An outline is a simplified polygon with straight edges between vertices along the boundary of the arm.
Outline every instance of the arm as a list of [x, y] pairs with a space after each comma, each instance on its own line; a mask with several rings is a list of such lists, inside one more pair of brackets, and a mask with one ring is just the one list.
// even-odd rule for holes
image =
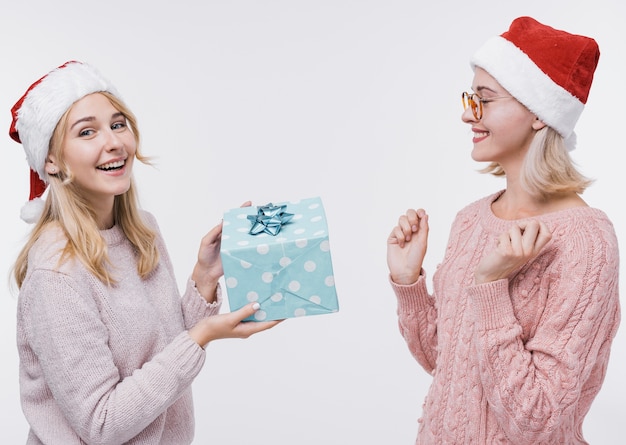
[[[198, 291], [206, 300], [210, 304], [218, 301], [218, 281], [223, 275], [223, 270], [220, 253], [222, 230], [222, 221], [214, 227], [202, 238], [198, 254], [198, 258], [191, 277], [196, 284]], [[247, 207], [251, 205], [251, 201], [246, 201], [240, 207]]]
[[193, 270], [191, 278], [195, 283], [198, 291], [209, 304], [216, 302], [218, 298], [218, 281], [223, 275], [223, 269], [221, 261], [220, 252], [222, 229], [222, 221], [214, 227], [202, 238], [198, 254], [198, 258]]
[[436, 327], [437, 313], [433, 298], [427, 292], [424, 275], [422, 273], [414, 285], [403, 286], [390, 282], [398, 300], [398, 322], [400, 333], [406, 342], [410, 352], [417, 361], [428, 373], [432, 373], [436, 366], [437, 348], [437, 331]]
[[[203, 348], [210, 342], [214, 340], [228, 338], [246, 338], [257, 333], [268, 329], [276, 325], [281, 321], [259, 322], [248, 323], [243, 321], [258, 310], [258, 304], [251, 303], [233, 312], [226, 314], [219, 314], [222, 298], [219, 280], [223, 275], [223, 270], [220, 253], [222, 229], [222, 221], [209, 231], [201, 240], [197, 261], [182, 298], [181, 305], [184, 322], [190, 338]], [[158, 238], [161, 245], [160, 253], [163, 264], [174, 277], [174, 271], [164, 242], [157, 229]], [[155, 219], [151, 218], [153, 226], [158, 228]], [[242, 208], [250, 205], [249, 201], [242, 204]]]
[[592, 231], [573, 233], [569, 248], [556, 253], [548, 251], [523, 268], [521, 272], [523, 283], [515, 282], [531, 304], [540, 304], [538, 314], [541, 318], [531, 337], [526, 339], [512, 303], [517, 296], [510, 294], [511, 284], [507, 278], [471, 286], [468, 291], [475, 310], [480, 371], [486, 396], [501, 427], [509, 437], [530, 444], [549, 442], [553, 433], [564, 424], [572, 423], [580, 411], [586, 412], [604, 377], [610, 344], [615, 334], [619, 320], [617, 245], [614, 239], [605, 239]]
[[[46, 270], [35, 270], [21, 289], [18, 316], [18, 324], [23, 335], [19, 343], [24, 370], [21, 374], [22, 388], [29, 392], [24, 395], [29, 401], [27, 406], [37, 406], [39, 410], [52, 409], [61, 411], [74, 431], [88, 443], [117, 444], [126, 442], [143, 430], [186, 392], [205, 361], [204, 351], [183, 331], [152, 355], [149, 344], [143, 345], [141, 338], [151, 340], [140, 332], [145, 328], [140, 317], [134, 327], [140, 339], [131, 333], [117, 331], [117, 324], [107, 327], [104, 320], [114, 314], [98, 304], [89, 294], [93, 291], [88, 280], [74, 280], [63, 274]], [[154, 337], [152, 348], [159, 343], [158, 337]]]
[[435, 367], [437, 339], [436, 334], [436, 311], [433, 298], [429, 297], [426, 287], [422, 265], [427, 248], [427, 241], [429, 229], [428, 222], [428, 216], [423, 209], [414, 210], [410, 209], [399, 218], [397, 226], [393, 228], [387, 241], [387, 262], [390, 273], [389, 278], [393, 289], [398, 299], [398, 319], [400, 331], [408, 346], [411, 353], [427, 372], [431, 373]]

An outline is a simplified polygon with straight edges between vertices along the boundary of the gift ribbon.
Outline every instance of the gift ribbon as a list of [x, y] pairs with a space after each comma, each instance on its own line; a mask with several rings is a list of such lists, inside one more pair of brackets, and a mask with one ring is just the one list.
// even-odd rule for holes
[[274, 236], [279, 233], [283, 225], [289, 222], [294, 215], [293, 214], [284, 212], [287, 206], [283, 205], [276, 206], [269, 202], [266, 206], [257, 206], [257, 215], [248, 215], [247, 219], [251, 221], [252, 225], [249, 231], [249, 234], [256, 235], [264, 232]]

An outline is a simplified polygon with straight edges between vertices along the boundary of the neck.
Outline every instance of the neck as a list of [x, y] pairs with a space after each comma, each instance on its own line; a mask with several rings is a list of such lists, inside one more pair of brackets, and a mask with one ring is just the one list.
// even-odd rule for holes
[[492, 204], [492, 212], [499, 218], [507, 220], [515, 220], [533, 217], [569, 208], [585, 206], [587, 205], [577, 193], [569, 192], [554, 194], [541, 198], [535, 197], [518, 187], [507, 184], [507, 188], [503, 194]]
[[516, 220], [535, 216], [542, 213], [541, 210], [544, 204], [541, 200], [533, 197], [529, 194], [516, 189], [507, 187], [505, 191], [492, 205], [492, 209], [495, 215], [502, 219], [509, 220]]
[[96, 213], [96, 221], [97, 225], [100, 230], [104, 230], [109, 229], [113, 227], [115, 223], [114, 208], [113, 203], [110, 204], [112, 205], [102, 206], [94, 209]]

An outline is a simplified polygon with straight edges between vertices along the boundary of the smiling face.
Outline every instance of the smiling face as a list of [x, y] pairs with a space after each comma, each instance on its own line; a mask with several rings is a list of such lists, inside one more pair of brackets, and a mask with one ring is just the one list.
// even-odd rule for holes
[[474, 148], [472, 152], [472, 158], [479, 162], [497, 162], [508, 174], [515, 169], [519, 170], [525, 155], [536, 131], [545, 125], [523, 105], [512, 97], [495, 79], [484, 70], [476, 67], [472, 88], [482, 100], [483, 113], [480, 119], [476, 119], [469, 107], [463, 112], [462, 121], [472, 126]]
[[[123, 194], [129, 189], [131, 182], [132, 168], [137, 146], [135, 138], [123, 114], [113, 106], [103, 94], [95, 93], [86, 96], [73, 104], [66, 117], [65, 132], [62, 139], [63, 164], [71, 172], [73, 182], [100, 217], [111, 214], [115, 196]], [[59, 171], [55, 157], [51, 154], [45, 168], [48, 173], [53, 174]]]

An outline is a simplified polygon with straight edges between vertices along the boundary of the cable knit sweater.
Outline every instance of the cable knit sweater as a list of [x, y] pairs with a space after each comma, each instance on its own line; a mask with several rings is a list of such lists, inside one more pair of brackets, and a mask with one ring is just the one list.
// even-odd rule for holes
[[20, 387], [23, 411], [30, 426], [27, 444], [156, 444], [179, 445], [192, 443], [194, 427], [191, 383], [202, 368], [205, 358], [204, 350], [191, 339], [186, 331], [201, 318], [218, 312], [222, 299], [208, 306], [190, 279], [181, 299], [168, 253], [153, 217], [145, 211], [146, 221], [158, 232], [157, 243], [161, 259], [158, 268], [143, 280], [136, 273], [136, 259], [133, 248], [118, 226], [102, 232], [118, 284], [109, 288], [87, 271], [79, 261], [70, 261], [58, 266], [60, 251], [66, 243], [59, 229], [50, 229], [38, 240], [29, 253], [27, 276], [20, 290], [17, 319], [17, 341], [20, 360]]
[[620, 320], [618, 289], [618, 245], [612, 224], [602, 211], [587, 207], [573, 208], [540, 216], [553, 233], [553, 238], [540, 254], [508, 279], [478, 285], [474, 284], [473, 272], [484, 255], [494, 247], [497, 236], [508, 228], [512, 222], [497, 218], [491, 211], [491, 204], [502, 192], [473, 203], [459, 212], [452, 226], [445, 257], [433, 276], [433, 294], [428, 294], [424, 272], [415, 284], [407, 286], [392, 285], [398, 300], [399, 327], [412, 355], [434, 377], [424, 405], [416, 444], [520, 444], [585, 444], [582, 431], [583, 420], [605, 377], [610, 347]]

